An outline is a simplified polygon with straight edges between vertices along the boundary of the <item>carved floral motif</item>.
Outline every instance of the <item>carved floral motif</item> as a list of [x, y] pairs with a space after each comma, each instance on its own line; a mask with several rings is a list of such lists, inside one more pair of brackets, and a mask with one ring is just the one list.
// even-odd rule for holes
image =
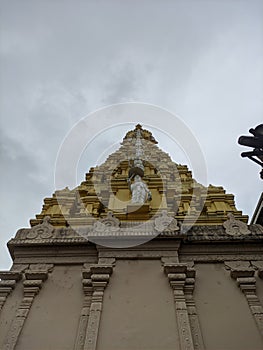
[[225, 228], [226, 233], [233, 236], [242, 235], [246, 235], [251, 233], [251, 231], [250, 231], [245, 223], [239, 220], [235, 219], [234, 215], [231, 213], [229, 213], [228, 216], [229, 219], [223, 223], [223, 227]]
[[31, 239], [40, 238], [44, 239], [52, 237], [52, 235], [54, 228], [52, 224], [51, 226], [50, 220], [51, 220], [49, 216], [45, 216], [42, 223], [35, 226], [31, 229], [29, 231], [26, 236], [27, 239]]
[[107, 217], [103, 219], [96, 221], [93, 226], [94, 231], [99, 233], [108, 232], [116, 232], [120, 230], [120, 221], [115, 217], [114, 217], [112, 212], [108, 212]]
[[159, 232], [168, 231], [178, 231], [179, 229], [179, 227], [176, 219], [168, 215], [166, 210], [163, 210], [161, 214], [161, 216], [157, 217], [154, 222], [154, 226], [155, 230]]

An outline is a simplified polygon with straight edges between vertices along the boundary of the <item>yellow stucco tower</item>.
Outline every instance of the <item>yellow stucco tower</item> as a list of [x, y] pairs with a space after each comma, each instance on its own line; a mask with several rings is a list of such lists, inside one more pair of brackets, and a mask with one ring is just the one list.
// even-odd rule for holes
[[[50, 216], [52, 225], [61, 227], [66, 226], [67, 219], [72, 224], [81, 225], [100, 217], [105, 217], [110, 210], [120, 220], [127, 221], [130, 217], [142, 220], [147, 220], [161, 210], [165, 210], [179, 221], [185, 219], [186, 214], [191, 223], [192, 216], [196, 217], [195, 212], [200, 212], [195, 225], [221, 225], [227, 218], [228, 213], [233, 213], [236, 218], [247, 223], [248, 218], [235, 208], [234, 196], [226, 193], [222, 187], [210, 186], [206, 188], [195, 181], [186, 165], [180, 165], [173, 162], [168, 154], [159, 149], [157, 142], [149, 131], [144, 129], [138, 124], [134, 129], [126, 134], [119, 150], [109, 156], [105, 163], [91, 169], [86, 175], [86, 179], [78, 187], [71, 191], [67, 188], [55, 192], [52, 198], [45, 198], [42, 212], [30, 221], [32, 226], [40, 223], [46, 215]], [[138, 131], [139, 131], [144, 172], [143, 180], [147, 185], [152, 195], [151, 200], [139, 206], [137, 211], [132, 207], [131, 198], [132, 197], [127, 180], [130, 176], [131, 169], [135, 168], [136, 156], [136, 140], [138, 140]]]

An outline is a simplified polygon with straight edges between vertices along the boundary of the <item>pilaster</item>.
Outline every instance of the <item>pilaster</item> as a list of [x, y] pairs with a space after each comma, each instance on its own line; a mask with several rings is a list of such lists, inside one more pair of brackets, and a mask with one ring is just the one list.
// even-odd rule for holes
[[205, 349], [200, 324], [193, 294], [195, 285], [195, 270], [190, 268], [188, 270], [188, 277], [186, 277], [184, 289], [185, 295], [186, 304], [189, 318], [191, 331], [192, 332], [192, 336], [194, 347], [195, 350], [201, 350]]
[[[179, 336], [180, 342], [180, 346], [181, 350], [194, 350], [194, 344], [191, 330], [190, 319], [188, 314], [189, 300], [187, 303], [186, 300], [185, 292], [186, 279], [193, 277], [195, 273], [191, 268], [190, 270], [186, 264], [164, 264], [164, 271], [167, 275], [171, 286], [173, 290], [175, 307]], [[188, 302], [188, 308], [187, 306]]]
[[89, 316], [90, 312], [91, 301], [93, 288], [92, 287], [91, 272], [89, 267], [84, 267], [82, 274], [83, 278], [82, 280], [84, 296], [83, 306], [81, 312], [78, 329], [74, 350], [82, 350], [84, 346], [88, 321]]
[[[230, 273], [231, 277], [236, 281], [238, 286], [245, 296], [249, 307], [262, 337], [263, 337], [263, 309], [261, 304], [256, 293], [256, 278], [254, 277], [255, 273], [254, 269], [250, 267], [244, 267], [240, 266], [235, 268], [231, 268]], [[229, 265], [228, 263], [225, 264]]]
[[91, 278], [91, 282], [93, 290], [89, 315], [87, 328], [85, 341], [84, 346], [84, 350], [95, 350], [97, 342], [99, 328], [102, 309], [103, 303], [103, 298], [105, 289], [108, 283], [113, 269], [112, 265], [100, 264], [90, 266]]
[[27, 318], [29, 313], [35, 297], [39, 292], [41, 288], [43, 283], [48, 277], [48, 272], [50, 269], [50, 264], [47, 269], [42, 271], [37, 268], [32, 270], [26, 270], [24, 274], [25, 279], [23, 280], [24, 294], [23, 299], [18, 309], [15, 317], [13, 321], [7, 334], [3, 349], [4, 350], [14, 350], [18, 340], [24, 324]]
[[0, 285], [0, 313], [8, 296], [12, 291], [15, 287], [16, 283], [22, 278], [22, 274], [18, 271], [0, 271], [0, 280], [1, 278]]

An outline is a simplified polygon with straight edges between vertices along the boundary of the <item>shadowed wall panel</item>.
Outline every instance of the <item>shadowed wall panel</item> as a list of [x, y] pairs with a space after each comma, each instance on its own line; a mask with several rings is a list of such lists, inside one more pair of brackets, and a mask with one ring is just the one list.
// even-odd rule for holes
[[154, 260], [150, 261], [146, 260], [118, 260], [108, 287], [105, 291], [103, 309], [99, 333], [97, 350], [164, 350], [179, 349], [172, 289], [171, 291], [168, 281], [163, 272], [160, 261]]
[[206, 349], [213, 350], [259, 350], [263, 348], [263, 343], [255, 322], [251, 314], [245, 297], [238, 287], [235, 280], [231, 279], [229, 271], [226, 271], [222, 264], [199, 264], [195, 266], [197, 272], [196, 279], [195, 300], [203, 334]]
[[257, 294], [262, 306], [263, 306], [263, 280], [261, 278], [257, 277], [256, 278], [256, 286]]
[[56, 266], [51, 274], [36, 297], [17, 344], [16, 350], [73, 350], [78, 324], [80, 312], [82, 305], [83, 296], [81, 278], [81, 266]]

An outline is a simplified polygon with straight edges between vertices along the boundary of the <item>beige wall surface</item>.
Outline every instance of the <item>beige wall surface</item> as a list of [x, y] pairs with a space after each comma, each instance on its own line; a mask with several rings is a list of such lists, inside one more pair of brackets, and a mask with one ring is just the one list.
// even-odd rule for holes
[[53, 271], [36, 297], [34, 301], [16, 346], [16, 350], [70, 350], [74, 349], [74, 345], [83, 298], [81, 278], [81, 266], [55, 266]]
[[[180, 350], [176, 317], [172, 290], [159, 260], [127, 259], [118, 259], [104, 294], [103, 306], [96, 350]], [[196, 272], [194, 296], [206, 350], [263, 350], [263, 342], [245, 297], [222, 263], [195, 263]], [[77, 332], [84, 296], [82, 284], [82, 264], [78, 265], [56, 265], [37, 296], [36, 296], [17, 342], [15, 350], [73, 350]], [[7, 299], [0, 314], [0, 349], [2, 349], [8, 331], [23, 297], [23, 287], [22, 282], [18, 282], [15, 288]], [[257, 277], [257, 295], [263, 304], [263, 280]]]
[[211, 350], [259, 350], [263, 349], [263, 343], [255, 322], [250, 311], [245, 297], [238, 287], [235, 281], [231, 279], [229, 271], [226, 271], [223, 264], [196, 264], [196, 286], [194, 295], [206, 349]]
[[177, 334], [177, 330], [173, 298], [173, 294], [167, 278], [164, 274], [160, 261], [156, 260], [118, 260], [109, 284], [105, 292], [102, 315], [98, 339], [97, 350], [171, 350], [179, 349], [179, 342]]

